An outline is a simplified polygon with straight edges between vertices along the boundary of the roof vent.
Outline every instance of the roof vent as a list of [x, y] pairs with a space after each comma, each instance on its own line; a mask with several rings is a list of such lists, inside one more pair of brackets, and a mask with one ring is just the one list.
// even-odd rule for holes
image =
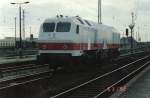
[[63, 18], [63, 15], [60, 15], [61, 18]]
[[59, 18], [59, 15], [56, 15], [57, 18]]

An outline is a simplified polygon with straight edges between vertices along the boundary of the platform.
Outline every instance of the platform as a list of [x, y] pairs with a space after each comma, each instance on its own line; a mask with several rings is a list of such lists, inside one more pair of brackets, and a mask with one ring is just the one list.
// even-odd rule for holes
[[126, 91], [124, 92], [119, 91], [112, 95], [110, 98], [150, 98], [150, 66], [144, 70], [138, 75], [134, 78], [128, 83], [124, 86], [126, 86]]
[[0, 64], [10, 63], [17, 62], [21, 62], [35, 60], [36, 58], [36, 56], [34, 55], [30, 56], [26, 56], [25, 58], [25, 56], [22, 58], [17, 57], [19, 56], [13, 57], [0, 57]]

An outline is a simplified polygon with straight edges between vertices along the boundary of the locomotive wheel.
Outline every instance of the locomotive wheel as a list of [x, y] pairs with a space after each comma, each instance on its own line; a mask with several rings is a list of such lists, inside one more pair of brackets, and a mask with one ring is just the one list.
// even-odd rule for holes
[[36, 60], [37, 64], [44, 64], [45, 59], [44, 58], [43, 56], [39, 55], [37, 55]]

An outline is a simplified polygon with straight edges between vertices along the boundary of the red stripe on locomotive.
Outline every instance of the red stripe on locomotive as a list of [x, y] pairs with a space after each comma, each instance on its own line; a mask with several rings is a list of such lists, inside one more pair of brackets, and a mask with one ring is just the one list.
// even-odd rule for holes
[[[42, 50], [88, 50], [88, 43], [39, 43], [39, 49]], [[101, 49], [103, 48], [103, 44], [102, 43], [98, 43], [96, 44], [91, 44], [90, 48], [91, 47], [90, 49], [92, 50]], [[119, 44], [108, 44], [107, 47], [112, 49], [113, 48], [119, 48], [120, 47]]]

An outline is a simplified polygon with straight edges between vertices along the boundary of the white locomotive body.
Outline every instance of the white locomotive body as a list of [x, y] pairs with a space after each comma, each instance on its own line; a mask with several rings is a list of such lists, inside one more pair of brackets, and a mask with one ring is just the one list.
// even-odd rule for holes
[[38, 60], [46, 62], [54, 59], [67, 59], [73, 57], [89, 56], [96, 57], [101, 57], [101, 59], [104, 55], [110, 56], [108, 55], [118, 54], [118, 50], [120, 45], [120, 35], [117, 30], [112, 27], [101, 24], [93, 23], [95, 22], [88, 21], [79, 17], [55, 17], [57, 18], [50, 19], [46, 19], [41, 26], [40, 29], [38, 42], [39, 46], [39, 53]]

